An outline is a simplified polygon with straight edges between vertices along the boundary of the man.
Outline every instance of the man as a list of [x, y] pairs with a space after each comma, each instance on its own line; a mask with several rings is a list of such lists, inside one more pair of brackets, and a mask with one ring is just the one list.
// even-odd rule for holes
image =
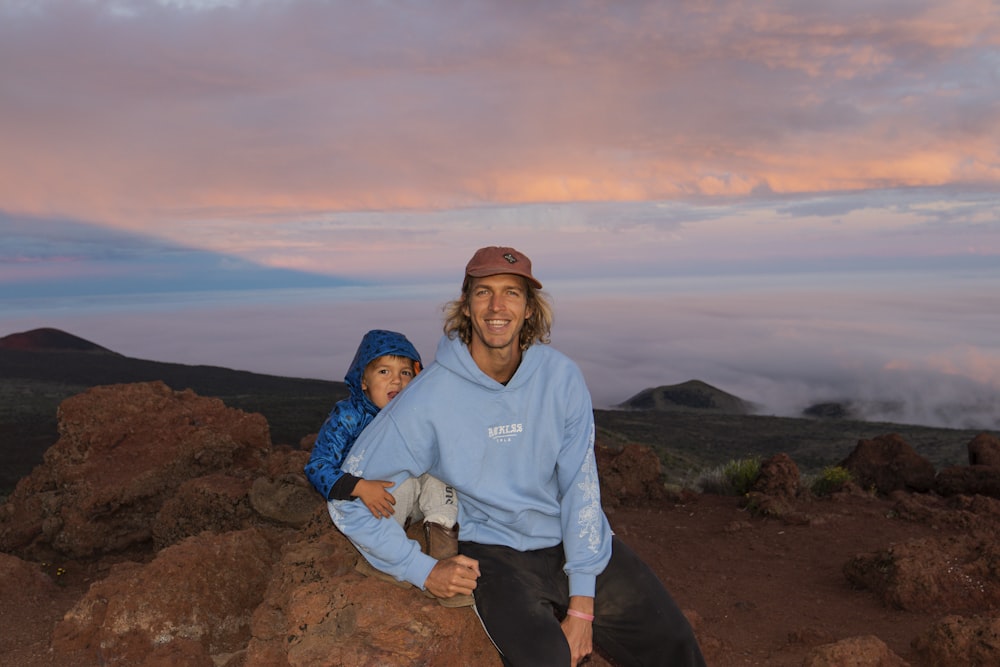
[[621, 665], [704, 666], [704, 661], [690, 625], [652, 571], [612, 532], [600, 504], [600, 491], [594, 456], [594, 422], [590, 396], [578, 366], [548, 345], [552, 314], [527, 257], [513, 248], [488, 247], [478, 250], [468, 264], [460, 298], [446, 306], [445, 332], [434, 360], [361, 434], [344, 469], [356, 476], [395, 481], [428, 472], [457, 490], [459, 497], [459, 555], [439, 561], [422, 554], [418, 543], [408, 540], [396, 522], [377, 520], [363, 505], [346, 501], [331, 504], [331, 518], [375, 567], [442, 597], [474, 593], [476, 611], [506, 666], [577, 665], [591, 653], [594, 643]]

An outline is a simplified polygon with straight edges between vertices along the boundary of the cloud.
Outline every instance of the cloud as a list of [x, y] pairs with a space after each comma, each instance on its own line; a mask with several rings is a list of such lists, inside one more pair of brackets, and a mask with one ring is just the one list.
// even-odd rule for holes
[[168, 292], [271, 289], [347, 285], [361, 282], [334, 274], [319, 275], [295, 270], [291, 267], [269, 267], [259, 265], [240, 257], [210, 252], [140, 235], [67, 220], [41, 220], [7, 215], [0, 212], [0, 285], [4, 289], [2, 296], [24, 300], [42, 297], [87, 296], [114, 294], [154, 294]]
[[645, 201], [934, 185], [998, 183], [1000, 127], [991, 54], [1000, 40], [1000, 22], [990, 1], [842, 3], [835, 8], [802, 1], [782, 4], [634, 2], [614, 5], [473, 3], [237, 2], [53, 2], [5, 4], [0, 23], [0, 94], [6, 102], [0, 133], [6, 156], [0, 168], [0, 201], [13, 212], [80, 217], [131, 228], [168, 227], [178, 220], [265, 214], [275, 224], [306, 211], [434, 209], [558, 202]]
[[[998, 391], [1000, 314], [994, 309], [997, 268], [974, 275], [951, 272], [885, 272], [752, 276], [545, 280], [556, 311], [552, 345], [580, 364], [597, 408], [615, 406], [643, 389], [698, 379], [760, 405], [764, 413], [798, 417], [806, 406], [825, 401], [850, 401], [870, 419], [966, 428], [1000, 429]], [[435, 283], [412, 282], [372, 287], [301, 288], [28, 299], [2, 303], [6, 333], [53, 325], [130, 356], [173, 362], [207, 364], [299, 377], [342, 378], [362, 334], [370, 328], [391, 328], [406, 333], [429, 361], [441, 334], [441, 305], [458, 294], [459, 276]], [[452, 266], [460, 271], [464, 257]]]

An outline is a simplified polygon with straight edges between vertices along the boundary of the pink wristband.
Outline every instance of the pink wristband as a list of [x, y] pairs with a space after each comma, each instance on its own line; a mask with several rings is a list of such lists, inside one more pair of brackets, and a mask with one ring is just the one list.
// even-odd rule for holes
[[574, 609], [567, 609], [567, 616], [572, 616], [591, 622], [593, 622], [595, 618], [593, 615], [578, 611]]

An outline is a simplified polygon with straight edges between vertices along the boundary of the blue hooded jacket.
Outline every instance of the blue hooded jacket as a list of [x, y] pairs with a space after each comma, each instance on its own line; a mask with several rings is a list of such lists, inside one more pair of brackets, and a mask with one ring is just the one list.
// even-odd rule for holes
[[362, 389], [363, 372], [368, 364], [379, 357], [391, 355], [409, 358], [415, 362], [415, 370], [419, 372], [421, 360], [417, 350], [403, 334], [385, 330], [370, 330], [363, 338], [345, 377], [351, 396], [337, 403], [319, 431], [308, 462], [304, 469], [306, 476], [315, 488], [327, 499], [349, 500], [358, 478], [350, 475], [337, 488], [337, 495], [331, 496], [335, 486], [345, 475], [342, 466], [359, 434], [372, 421], [379, 410]]

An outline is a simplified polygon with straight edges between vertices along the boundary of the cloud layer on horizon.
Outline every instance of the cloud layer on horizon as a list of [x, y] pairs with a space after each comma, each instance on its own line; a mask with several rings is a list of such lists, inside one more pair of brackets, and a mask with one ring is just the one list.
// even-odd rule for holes
[[[622, 279], [611, 286], [601, 281], [554, 281], [550, 286], [557, 315], [552, 344], [582, 367], [597, 408], [609, 408], [646, 388], [698, 379], [761, 405], [764, 413], [797, 417], [806, 406], [823, 401], [852, 401], [866, 407], [868, 419], [996, 430], [1000, 427], [1000, 342], [1000, 310], [994, 309], [997, 270], [934, 276], [872, 271], [851, 275], [668, 278], [644, 285], [646, 278]], [[3, 335], [45, 326], [57, 327], [129, 356], [172, 362], [215, 365], [288, 376], [342, 379], [364, 331], [375, 327], [404, 331], [429, 362], [441, 333], [441, 306], [457, 294], [457, 281], [393, 290], [383, 288], [282, 290], [110, 297], [99, 299], [37, 300], [5, 311]]]

